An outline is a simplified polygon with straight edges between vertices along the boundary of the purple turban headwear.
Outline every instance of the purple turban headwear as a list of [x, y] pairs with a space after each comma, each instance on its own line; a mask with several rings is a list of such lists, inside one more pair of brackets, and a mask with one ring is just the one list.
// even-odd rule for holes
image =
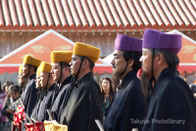
[[181, 35], [175, 34], [167, 34], [163, 32], [154, 30], [152, 29], [147, 29], [144, 31], [143, 40], [143, 48], [156, 49], [161, 49], [170, 53], [177, 54], [180, 50], [182, 45], [181, 40]]
[[142, 40], [140, 39], [127, 36], [126, 35], [118, 34], [115, 40], [115, 50], [128, 51], [136, 51], [141, 52], [142, 50]]

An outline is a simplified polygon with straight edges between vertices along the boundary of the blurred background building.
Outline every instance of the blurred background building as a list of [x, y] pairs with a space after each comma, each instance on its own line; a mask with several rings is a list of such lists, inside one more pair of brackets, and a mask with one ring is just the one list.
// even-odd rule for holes
[[99, 47], [101, 50], [101, 58], [104, 58], [113, 52], [114, 39], [118, 33], [139, 38], [141, 38], [146, 27], [168, 32], [175, 29], [181, 32], [195, 41], [196, 39], [196, 0], [0, 0], [0, 58], [1, 58], [7, 55], [11, 52], [50, 29], [52, 29], [56, 31], [74, 42], [79, 41]]

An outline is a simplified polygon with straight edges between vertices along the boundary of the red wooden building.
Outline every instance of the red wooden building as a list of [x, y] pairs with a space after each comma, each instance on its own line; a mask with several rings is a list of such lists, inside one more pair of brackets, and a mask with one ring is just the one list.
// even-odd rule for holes
[[52, 29], [60, 33], [74, 42], [79, 41], [93, 45], [101, 49], [101, 57], [104, 57], [113, 52], [113, 43], [116, 36], [119, 33], [139, 38], [142, 38], [145, 28], [152, 28], [163, 31], [169, 31], [176, 29], [196, 41], [196, 0], [0, 0], [0, 58], [8, 54], [19, 47], [33, 39], [47, 30]]

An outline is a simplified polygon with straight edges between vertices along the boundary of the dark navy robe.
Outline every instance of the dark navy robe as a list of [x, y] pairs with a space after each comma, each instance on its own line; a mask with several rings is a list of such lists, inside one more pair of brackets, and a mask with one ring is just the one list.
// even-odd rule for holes
[[54, 84], [56, 84], [54, 88], [54, 92], [52, 96], [51, 104], [53, 105], [55, 101], [56, 97], [57, 97], [60, 90], [57, 83]]
[[146, 119], [144, 124], [143, 131], [196, 131], [196, 104], [194, 103], [194, 99], [192, 94], [186, 82], [185, 82], [179, 77], [175, 74], [175, 70], [170, 69], [166, 67], [161, 73], [153, 89], [150, 99], [148, 107]]
[[55, 90], [54, 91], [56, 84], [54, 84], [48, 89], [47, 89], [45, 94], [43, 98], [44, 99], [40, 101], [39, 109], [37, 115], [38, 113], [38, 118], [37, 120], [41, 122], [43, 122], [45, 120], [49, 120], [49, 116], [47, 111], [46, 110], [51, 108], [52, 104], [51, 106], [52, 102], [51, 104], [52, 100], [52, 97]]
[[36, 105], [35, 105], [33, 110], [31, 114], [31, 117], [30, 118], [34, 121], [38, 121], [38, 112], [40, 108], [40, 104], [43, 99], [45, 94], [46, 94], [46, 89], [44, 88], [40, 88], [42, 89], [38, 90], [37, 100], [36, 101]]
[[35, 105], [36, 105], [36, 102], [38, 93], [38, 89], [36, 89], [35, 81], [36, 77], [35, 73], [34, 75], [31, 75], [28, 81], [25, 89], [22, 95], [22, 99], [25, 109], [25, 111], [29, 116], [30, 117]]
[[97, 119], [101, 121], [102, 123], [103, 117], [103, 112], [102, 108], [103, 102], [102, 100], [100, 88], [93, 78], [93, 74], [92, 72], [88, 72], [84, 77], [80, 79], [74, 87], [66, 107], [64, 112], [62, 116], [61, 115], [61, 119], [60, 123], [68, 126], [69, 131], [99, 131], [98, 127], [95, 122], [95, 119]]
[[[66, 78], [59, 89], [58, 94], [56, 97], [54, 102], [51, 108], [51, 112], [54, 118], [57, 122], [60, 122], [61, 110], [63, 110], [63, 107], [65, 107], [67, 103], [67, 102], [72, 90], [71, 83], [72, 76], [68, 76], [70, 77]], [[63, 106], [61, 105], [64, 104]]]
[[131, 131], [133, 127], [134, 128], [138, 128], [139, 130], [140, 131], [142, 127], [142, 123], [135, 121], [140, 121], [144, 119], [145, 101], [141, 88], [141, 84], [139, 79], [137, 78], [136, 73], [137, 72], [131, 71], [127, 73], [127, 74], [123, 80], [118, 90], [115, 95], [109, 111], [106, 116], [103, 124], [105, 131]]

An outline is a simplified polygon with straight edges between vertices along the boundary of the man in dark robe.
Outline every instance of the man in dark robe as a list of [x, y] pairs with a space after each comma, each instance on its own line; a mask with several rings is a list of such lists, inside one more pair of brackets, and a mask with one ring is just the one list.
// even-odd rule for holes
[[52, 114], [54, 119], [58, 122], [60, 122], [60, 117], [62, 114], [62, 112], [67, 104], [68, 99], [72, 90], [71, 81], [72, 78], [70, 70], [70, 66], [69, 64], [72, 58], [73, 51], [55, 51], [51, 53], [52, 70], [51, 72], [53, 76], [55, 81], [56, 81], [58, 86], [53, 95], [53, 97], [51, 111]]
[[18, 78], [17, 76], [18, 80], [18, 84], [20, 87], [20, 94], [22, 94], [25, 88], [27, 82], [27, 78], [25, 76], [23, 72], [23, 65], [20, 65], [18, 73]]
[[26, 87], [22, 95], [22, 99], [25, 109], [26, 115], [27, 113], [29, 117], [30, 117], [36, 103], [37, 95], [38, 95], [38, 91], [35, 87], [36, 71], [38, 66], [40, 65], [41, 61], [35, 58], [28, 55], [27, 54], [24, 58], [23, 63], [23, 72], [25, 76], [28, 80]]
[[43, 89], [42, 93], [41, 94], [40, 98], [37, 104], [38, 109], [37, 112], [37, 118], [34, 118], [38, 121], [43, 122], [45, 120], [49, 120], [49, 116], [47, 110], [48, 109], [50, 109], [52, 105], [51, 104], [52, 94], [53, 96], [55, 85], [56, 87], [56, 84], [53, 78], [53, 77], [50, 72], [52, 68], [52, 67], [49, 63], [43, 62], [42, 62], [39, 68], [40, 68], [40, 82], [41, 86]]
[[141, 63], [139, 60], [141, 56], [142, 46], [142, 40], [135, 38], [119, 34], [116, 38], [115, 41], [115, 46], [114, 57], [111, 63], [113, 66], [113, 77], [119, 77], [121, 81], [121, 82], [115, 95], [112, 104], [108, 113], [107, 114], [103, 124], [104, 126], [105, 131], [130, 131], [135, 128], [141, 130], [143, 124], [135, 121], [142, 121], [144, 117], [144, 102], [145, 102], [143, 94], [141, 89], [141, 85], [140, 81], [137, 77], [136, 75], [137, 71], [141, 68]]
[[78, 42], [75, 43], [73, 54], [71, 64], [70, 63], [71, 72], [74, 76], [75, 81], [71, 84], [74, 84], [74, 87], [69, 99], [67, 105], [63, 114], [61, 117], [61, 119], [60, 123], [68, 126], [68, 130], [71, 131], [99, 131], [99, 129], [95, 121], [97, 119], [102, 122], [103, 118], [103, 114], [102, 107], [103, 103], [102, 101], [100, 88], [99, 86], [93, 78], [93, 72], [94, 64], [98, 59], [100, 55], [100, 50], [97, 48], [93, 46]]
[[43, 87], [42, 89], [41, 85], [40, 81], [41, 83], [40, 78], [40, 65], [37, 69], [36, 74], [36, 78], [35, 83], [37, 91], [38, 89], [36, 104], [31, 114], [31, 118], [30, 116], [31, 119], [36, 121], [38, 114], [37, 115], [38, 112], [38, 108], [39, 110], [38, 106], [39, 108], [38, 103], [38, 102], [43, 91]]
[[179, 63], [179, 58], [178, 60], [177, 54], [181, 48], [181, 35], [173, 34], [166, 34], [166, 33], [150, 29], [146, 29], [144, 33], [143, 40], [143, 54], [141, 58], [143, 69], [147, 75], [150, 81], [149, 86], [149, 93], [146, 116], [144, 123], [143, 131], [196, 131], [196, 104], [194, 103], [194, 99], [188, 86], [186, 82], [179, 77], [176, 72], [176, 67]]

